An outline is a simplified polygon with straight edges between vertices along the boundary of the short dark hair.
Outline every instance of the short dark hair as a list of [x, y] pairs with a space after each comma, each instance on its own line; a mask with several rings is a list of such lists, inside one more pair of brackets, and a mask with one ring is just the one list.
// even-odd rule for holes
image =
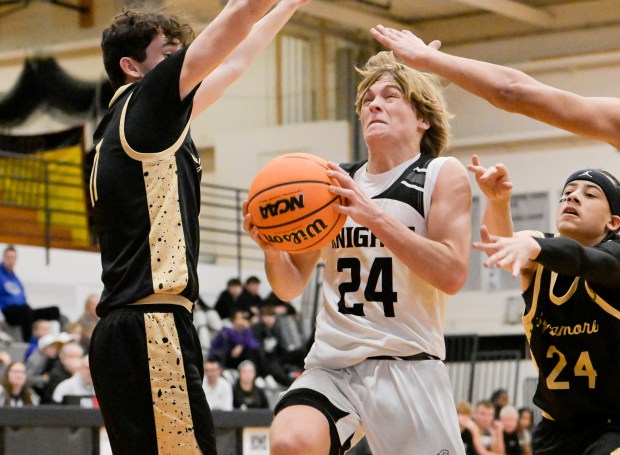
[[160, 11], [134, 11], [128, 10], [117, 15], [110, 26], [103, 31], [101, 45], [105, 68], [114, 90], [125, 84], [126, 77], [119, 64], [122, 57], [130, 57], [142, 63], [146, 58], [146, 49], [158, 33], [162, 33], [168, 38], [177, 40], [184, 46], [188, 45], [193, 39], [195, 35], [190, 25], [182, 23], [176, 16], [166, 16]]
[[261, 281], [258, 277], [254, 276], [251, 276], [247, 278], [245, 283], [246, 285], [251, 284], [260, 284], [261, 282]]
[[260, 308], [260, 315], [270, 315], [274, 316], [277, 314], [273, 305], [265, 305]]
[[4, 249], [3, 254], [3, 255], [9, 252], [16, 252], [16, 250], [14, 246], [13, 245], [9, 245]]
[[241, 286], [242, 284], [241, 280], [237, 278], [232, 278], [227, 281], [227, 287], [234, 286]]

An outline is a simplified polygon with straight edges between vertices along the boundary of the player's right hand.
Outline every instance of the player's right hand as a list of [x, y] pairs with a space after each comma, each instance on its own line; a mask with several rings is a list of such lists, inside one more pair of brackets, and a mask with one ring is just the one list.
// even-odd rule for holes
[[251, 215], [248, 210], [248, 201], [247, 199], [242, 203], [243, 228], [250, 236], [254, 241], [266, 254], [272, 251], [279, 251], [269, 243], [264, 241], [260, 236], [258, 228], [252, 223], [252, 219]]
[[476, 182], [486, 198], [493, 201], [509, 201], [511, 196], [513, 185], [509, 177], [507, 168], [501, 163], [486, 168], [482, 166], [477, 155], [472, 155], [472, 163], [467, 166], [467, 169], [475, 175]]

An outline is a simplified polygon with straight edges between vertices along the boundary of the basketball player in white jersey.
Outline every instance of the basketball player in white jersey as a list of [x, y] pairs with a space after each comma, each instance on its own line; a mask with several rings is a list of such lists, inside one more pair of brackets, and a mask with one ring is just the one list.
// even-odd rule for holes
[[360, 72], [363, 78], [358, 88], [357, 108], [369, 153], [368, 162], [330, 166], [329, 174], [340, 182], [343, 188], [331, 187], [332, 192], [346, 197], [347, 205], [335, 208], [349, 217], [333, 243], [316, 252], [294, 255], [275, 249], [261, 240], [244, 205], [244, 228], [263, 249], [267, 276], [275, 293], [283, 300], [291, 300], [302, 292], [320, 258], [325, 264], [323, 291], [325, 301], [317, 317], [315, 341], [306, 360], [305, 370], [278, 402], [270, 436], [271, 454], [343, 454], [365, 434], [373, 455], [408, 454], [464, 454], [449, 378], [444, 364], [445, 348], [442, 328], [446, 295], [458, 292], [466, 281], [469, 257], [471, 192], [465, 168], [455, 159], [438, 157], [447, 147], [449, 133], [448, 114], [436, 79], [399, 63], [391, 53], [382, 52], [372, 58]]

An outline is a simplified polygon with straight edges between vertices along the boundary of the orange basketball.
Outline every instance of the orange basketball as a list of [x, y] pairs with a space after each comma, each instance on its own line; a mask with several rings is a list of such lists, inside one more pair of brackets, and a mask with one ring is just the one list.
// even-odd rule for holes
[[258, 228], [260, 236], [264, 241], [279, 249], [292, 253], [305, 253], [319, 249], [331, 241], [337, 236], [347, 217], [333, 209], [333, 204], [341, 205], [345, 204], [340, 196], [331, 193], [327, 188], [331, 185], [339, 185], [338, 181], [327, 176], [327, 161], [317, 156], [306, 153], [289, 153], [276, 158], [267, 163], [255, 177], [250, 187], [248, 197], [248, 210], [251, 215], [253, 224]]

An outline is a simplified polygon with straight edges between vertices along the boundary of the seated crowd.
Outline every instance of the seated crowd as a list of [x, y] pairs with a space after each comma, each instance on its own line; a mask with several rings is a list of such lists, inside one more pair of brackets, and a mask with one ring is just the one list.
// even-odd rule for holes
[[534, 422], [533, 411], [529, 408], [516, 409], [509, 401], [505, 390], [499, 389], [493, 393], [489, 400], [479, 400], [473, 408], [472, 403], [464, 402], [456, 403], [457, 413], [466, 455], [531, 455], [531, 433]]
[[[269, 408], [271, 404], [268, 398], [287, 387], [301, 372], [306, 351], [299, 327], [298, 315], [292, 304], [279, 300], [273, 293], [263, 300], [259, 293], [260, 279], [250, 276], [244, 283], [237, 279], [231, 279], [214, 304], [210, 305], [201, 300], [196, 303], [194, 312], [196, 325], [202, 342], [205, 365], [204, 388], [212, 408], [223, 410], [257, 408]], [[83, 313], [74, 321], [62, 324], [59, 329], [46, 319], [38, 319], [32, 322], [29, 338], [21, 342], [15, 338], [16, 331], [12, 332], [13, 338], [1, 329], [9, 327], [6, 319], [0, 323], [0, 378], [0, 406], [17, 407], [42, 404], [79, 404], [83, 406], [96, 405], [87, 355], [91, 336], [98, 319], [95, 311], [99, 296], [91, 295], [85, 301]], [[13, 359], [8, 349], [2, 350], [2, 342], [8, 347], [25, 346], [23, 351], [13, 351]]]

